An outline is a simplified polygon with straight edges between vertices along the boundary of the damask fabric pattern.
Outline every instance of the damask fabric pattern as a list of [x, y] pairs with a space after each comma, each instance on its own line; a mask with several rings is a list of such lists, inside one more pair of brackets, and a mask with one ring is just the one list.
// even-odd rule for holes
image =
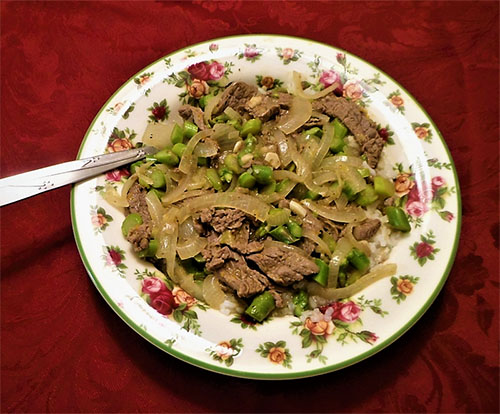
[[405, 86], [427, 110], [444, 135], [455, 161], [461, 185], [463, 205], [462, 236], [455, 265], [441, 294], [425, 315], [403, 337], [377, 355], [344, 370], [314, 378], [276, 383], [231, 378], [198, 369], [167, 355], [138, 336], [114, 314], [91, 283], [80, 260], [72, 235], [67, 187], [1, 209], [1, 412], [498, 412], [498, 325], [498, 251], [499, 247], [498, 198], [498, 2], [271, 2], [3, 2], [1, 6], [1, 177], [74, 158], [88, 126], [104, 102], [128, 78], [149, 63], [181, 47], [212, 38], [235, 34], [270, 33], [302, 36], [343, 48], [373, 63]]

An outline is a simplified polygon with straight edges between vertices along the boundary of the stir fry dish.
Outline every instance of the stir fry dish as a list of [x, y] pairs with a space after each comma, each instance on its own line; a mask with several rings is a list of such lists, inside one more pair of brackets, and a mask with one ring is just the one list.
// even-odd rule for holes
[[335, 93], [335, 85], [313, 95], [302, 90], [299, 75], [294, 74], [296, 89], [291, 93], [283, 89], [264, 90], [243, 82], [233, 82], [215, 96], [207, 94], [194, 105], [182, 105], [178, 112], [183, 122], [149, 123], [143, 139], [144, 144], [156, 146], [159, 150], [155, 155], [130, 166], [131, 175], [120, 193], [110, 193], [106, 196], [113, 204], [126, 207], [127, 215], [122, 225], [123, 234], [140, 257], [151, 262], [188, 293], [225, 313], [238, 312], [260, 323], [270, 316], [295, 315], [352, 295], [381, 278], [395, 273], [397, 265], [385, 263], [391, 248], [389, 236], [395, 232], [410, 232], [410, 226], [405, 212], [395, 205], [394, 181], [377, 170], [385, 142], [362, 107]]

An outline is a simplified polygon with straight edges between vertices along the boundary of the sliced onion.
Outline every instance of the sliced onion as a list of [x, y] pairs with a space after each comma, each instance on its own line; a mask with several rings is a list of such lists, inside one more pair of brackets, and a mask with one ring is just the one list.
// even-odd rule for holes
[[128, 205], [127, 196], [129, 191], [132, 186], [136, 181], [138, 178], [136, 174], [132, 174], [125, 182], [123, 185], [121, 192], [121, 196], [127, 203]]
[[273, 130], [273, 137], [276, 144], [277, 144], [279, 156], [283, 167], [287, 167], [293, 160], [293, 153], [297, 152], [296, 145], [292, 140], [285, 136], [283, 132], [277, 129]]
[[369, 257], [371, 256], [371, 250], [368, 244], [368, 242], [364, 241], [359, 241], [354, 237], [352, 233], [353, 229], [353, 224], [351, 223], [346, 226], [346, 229], [344, 233], [346, 238], [347, 238], [352, 245], [352, 246], [356, 248], [364, 253]]
[[335, 287], [337, 284], [338, 275], [340, 266], [343, 262], [349, 253], [352, 247], [351, 243], [345, 238], [340, 238], [337, 243], [336, 247], [332, 255], [329, 265], [329, 273], [328, 278], [327, 287]]
[[178, 262], [176, 262], [174, 276], [171, 276], [172, 280], [180, 285], [180, 287], [192, 296], [199, 300], [203, 300], [203, 291], [202, 286], [194, 281], [193, 275], [189, 274], [182, 265]]
[[321, 139], [319, 147], [315, 156], [312, 163], [312, 168], [317, 169], [328, 152], [330, 148], [331, 144], [333, 140], [334, 132], [333, 124], [326, 124], [324, 127], [324, 131]]
[[349, 223], [357, 221], [361, 221], [365, 219], [366, 215], [364, 210], [359, 207], [349, 207], [344, 210], [340, 211], [337, 208], [324, 206], [307, 199], [300, 201], [310, 209], [310, 210], [319, 215], [330, 220], [342, 223]]
[[[267, 224], [271, 226], [279, 226], [287, 223], [290, 217], [291, 212], [290, 210], [285, 208], [277, 211], [272, 214], [268, 214], [267, 218], [266, 219]], [[272, 211], [274, 210], [269, 210]]]
[[296, 183], [292, 181], [291, 181], [285, 185], [281, 192], [268, 195], [258, 195], [259, 199], [260, 199], [266, 203], [271, 204], [277, 201], [279, 201], [283, 199], [293, 190], [296, 185]]
[[343, 181], [348, 181], [350, 187], [354, 193], [358, 193], [367, 187], [366, 181], [364, 179], [355, 167], [346, 164], [342, 162], [339, 165], [339, 172]]
[[307, 285], [307, 290], [309, 294], [321, 297], [331, 301], [334, 301], [351, 297], [367, 287], [368, 286], [383, 278], [394, 275], [397, 270], [397, 264], [385, 264], [377, 266], [370, 272], [359, 279], [353, 284], [343, 288], [325, 288], [316, 283], [312, 282]]
[[178, 226], [177, 221], [172, 221], [168, 222], [161, 231], [159, 235], [159, 246], [156, 255], [159, 258], [164, 258], [166, 262], [166, 267], [167, 273], [171, 279], [175, 277], [174, 271], [175, 267], [176, 253], [177, 248]]
[[205, 130], [197, 133], [190, 139], [181, 158], [179, 166], [179, 170], [185, 174], [189, 174], [193, 172], [196, 167], [197, 158], [193, 156], [193, 152], [195, 148], [199, 141], [208, 136], [211, 130]]
[[306, 94], [302, 88], [302, 81], [300, 73], [293, 71], [293, 81], [296, 95], [306, 99], [317, 99], [322, 97], [328, 94], [341, 86], [340, 84], [336, 82], [324, 89], [319, 92], [312, 94]]
[[336, 155], [325, 158], [320, 165], [320, 169], [328, 169], [330, 170], [338, 168], [340, 162], [344, 163], [351, 166], [358, 168], [363, 168], [363, 161], [361, 158], [344, 155]]
[[326, 254], [328, 256], [332, 255], [327, 244], [316, 234], [311, 230], [311, 229], [307, 228], [303, 230], [303, 237], [308, 239], [317, 244], [319, 248], [318, 250], [322, 253]]
[[286, 170], [274, 170], [273, 173], [273, 178], [276, 180], [281, 180], [288, 179], [294, 182], [299, 183], [300, 181], [300, 183], [304, 182], [304, 178], [300, 176], [293, 172]]
[[242, 121], [243, 119], [241, 115], [231, 107], [228, 106], [224, 111], [225, 114], [232, 120]]
[[179, 239], [184, 241], [188, 240], [192, 237], [198, 235], [194, 227], [194, 222], [192, 218], [188, 218], [188, 219], [182, 222], [179, 226], [179, 231], [178, 235]]
[[328, 116], [320, 112], [316, 111], [313, 110], [311, 116], [315, 118], [318, 118], [323, 125], [327, 124], [330, 120]]
[[[197, 190], [204, 189], [210, 186], [206, 176], [206, 167], [198, 167], [193, 174], [190, 175], [190, 180], [187, 186], [187, 190]], [[182, 196], [181, 199], [186, 197]]]
[[213, 308], [218, 310], [223, 302], [226, 300], [226, 295], [222, 289], [218, 280], [214, 275], [208, 275], [203, 282], [203, 296], [206, 303]]
[[161, 234], [172, 234], [177, 231], [178, 224], [179, 208], [175, 206], [171, 206], [163, 216], [162, 221]]
[[186, 190], [189, 182], [190, 178], [187, 174], [171, 192], [165, 194], [162, 198], [162, 203], [167, 205], [179, 200], [180, 198]]
[[335, 204], [337, 208], [339, 211], [343, 210], [347, 207], [348, 203], [348, 200], [345, 194], [341, 193], [335, 200]]
[[312, 106], [309, 100], [298, 96], [294, 96], [292, 100], [291, 105], [289, 111], [278, 120], [277, 126], [280, 130], [286, 134], [289, 134], [295, 131], [307, 122], [311, 116], [312, 110]]
[[152, 217], [154, 231], [155, 233], [161, 228], [163, 215], [164, 217], [165, 210], [157, 196], [154, 192], [148, 192], [145, 198], [150, 216]]
[[[109, 183], [107, 183], [104, 188], [104, 190], [102, 193], [102, 197], [110, 204], [116, 207], [128, 207], [129, 203], [126, 197], [124, 197], [118, 193], [116, 189]], [[137, 177], [134, 178], [137, 179]]]
[[192, 198], [189, 202], [188, 207], [181, 212], [179, 220], [181, 222], [191, 215], [195, 212], [205, 208], [218, 207], [232, 208], [241, 210], [257, 218], [258, 220], [263, 221], [266, 219], [270, 206], [257, 197], [247, 194], [233, 192], [229, 193], [225, 192], [226, 193], [214, 193]]
[[183, 244], [177, 244], [177, 253], [181, 260], [185, 260], [189, 258], [193, 257], [200, 253], [205, 247], [207, 244], [207, 239], [202, 237], [197, 236], [193, 236], [193, 237]]
[[232, 126], [228, 124], [222, 123], [216, 123], [213, 128], [213, 133], [210, 137], [217, 142], [222, 152], [223, 151], [232, 151], [235, 145], [240, 139], [239, 135], [239, 131]]
[[321, 185], [326, 183], [329, 182], [338, 181], [338, 173], [334, 171], [326, 171], [328, 172], [323, 172], [314, 176], [313, 181], [313, 183], [317, 185]]
[[219, 147], [216, 141], [210, 138], [206, 138], [204, 142], [199, 142], [196, 146], [193, 152], [194, 155], [198, 157], [212, 157], [216, 155], [218, 153]]
[[172, 145], [171, 138], [172, 131], [176, 124], [169, 120], [166, 124], [155, 122], [148, 123], [145, 131], [142, 137], [142, 141], [144, 145], [149, 146], [154, 146], [160, 150]]
[[209, 124], [209, 120], [211, 119], [213, 110], [220, 100], [222, 94], [219, 93], [219, 94], [209, 100], [205, 107], [204, 112], [204, 120], [207, 125]]

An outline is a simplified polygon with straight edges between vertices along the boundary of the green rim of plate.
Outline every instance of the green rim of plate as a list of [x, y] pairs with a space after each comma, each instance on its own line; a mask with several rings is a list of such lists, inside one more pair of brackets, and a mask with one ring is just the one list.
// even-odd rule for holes
[[209, 364], [178, 351], [155, 338], [129, 318], [127, 314], [113, 301], [100, 283], [86, 255], [80, 239], [78, 228], [76, 223], [75, 200], [75, 191], [72, 187], [70, 202], [72, 226], [79, 253], [89, 276], [100, 293], [109, 305], [127, 325], [149, 342], [171, 355], [192, 365], [211, 371], [237, 377], [263, 380], [304, 378], [332, 372], [359, 362], [381, 351], [400, 337], [417, 322], [432, 304], [442, 289], [452, 268], [457, 252], [461, 230], [462, 212], [461, 195], [457, 171], [449, 149], [441, 133], [432, 119], [418, 101], [401, 85], [390, 76], [372, 64], [348, 51], [320, 42], [294, 36], [263, 34], [255, 35], [236, 35], [213, 39], [190, 45], [164, 56], [142, 69], [122, 84], [100, 109], [87, 130], [78, 152], [77, 159], [79, 159], [88, 137], [97, 120], [115, 96], [136, 77], [152, 66], [166, 58], [193, 47], [228, 39], [243, 38], [243, 39], [264, 37], [287, 38], [309, 42], [342, 51], [358, 59], [381, 73], [401, 88], [424, 114], [436, 131], [448, 157], [451, 165], [456, 185], [457, 209], [455, 238], [447, 265], [438, 284], [428, 299], [415, 315], [405, 325], [384, 341], [374, 346], [367, 351], [347, 360], [320, 368], [293, 373], [276, 373], [270, 374], [249, 372], [226, 368]]

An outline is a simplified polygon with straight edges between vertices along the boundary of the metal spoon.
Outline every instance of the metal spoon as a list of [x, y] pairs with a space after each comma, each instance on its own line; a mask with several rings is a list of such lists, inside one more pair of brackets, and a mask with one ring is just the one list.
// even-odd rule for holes
[[102, 173], [133, 162], [141, 159], [158, 151], [155, 147], [142, 147], [141, 148], [100, 155], [88, 158], [63, 163], [48, 167], [27, 172], [1, 179], [0, 180], [0, 207], [50, 190], [66, 185], [75, 183]]

